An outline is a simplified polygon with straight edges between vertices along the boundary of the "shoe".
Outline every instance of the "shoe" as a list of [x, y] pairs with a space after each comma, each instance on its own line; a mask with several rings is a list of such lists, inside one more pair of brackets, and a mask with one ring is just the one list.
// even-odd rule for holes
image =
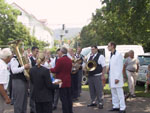
[[90, 103], [92, 104], [88, 104], [87, 107], [93, 107], [98, 105], [95, 103]]
[[125, 101], [132, 96], [131, 95], [130, 93], [129, 93], [125, 95]]
[[144, 93], [148, 93], [147, 89], [146, 91], [145, 89]]
[[108, 111], [112, 112], [115, 111], [119, 111], [121, 109], [117, 108], [113, 108]]
[[55, 106], [53, 106], [53, 110], [56, 110], [58, 108]]
[[126, 111], [124, 110], [120, 110], [119, 113], [126, 113]]
[[79, 100], [77, 99], [79, 98], [75, 98], [71, 100], [74, 102]]
[[101, 103], [99, 103], [98, 106], [99, 109], [103, 109], [103, 104]]
[[34, 113], [32, 110], [30, 113]]
[[130, 96], [133, 98], [136, 98], [136, 95], [134, 94]]

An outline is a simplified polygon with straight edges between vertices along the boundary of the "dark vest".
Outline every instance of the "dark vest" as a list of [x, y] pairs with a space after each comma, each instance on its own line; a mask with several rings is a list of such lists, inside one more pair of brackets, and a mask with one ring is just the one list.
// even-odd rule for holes
[[[103, 69], [101, 65], [98, 64], [98, 60], [101, 54], [99, 52], [93, 60], [96, 62], [97, 66], [95, 70], [90, 72], [89, 71], [89, 76], [93, 76], [93, 75], [101, 73]], [[90, 60], [90, 59], [89, 58], [89, 60]]]
[[32, 67], [34, 67], [36, 64], [36, 60], [34, 60], [32, 56], [30, 58]]
[[[10, 69], [11, 76], [12, 74], [12, 79], [20, 79], [26, 82], [27, 80], [25, 77], [23, 72], [21, 73], [15, 74], [14, 75]], [[16, 56], [12, 57], [14, 58], [18, 61], [19, 65], [18, 67], [22, 67], [21, 66]]]

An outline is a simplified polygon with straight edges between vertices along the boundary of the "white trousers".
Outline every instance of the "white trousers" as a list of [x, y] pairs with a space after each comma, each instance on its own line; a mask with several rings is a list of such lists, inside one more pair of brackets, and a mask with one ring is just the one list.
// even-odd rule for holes
[[112, 100], [113, 109], [114, 108], [120, 108], [120, 110], [125, 110], [126, 108], [124, 95], [123, 88], [121, 87], [117, 87], [119, 88], [111, 88]]
[[135, 72], [126, 71], [128, 77], [128, 81], [129, 91], [131, 94], [131, 95], [135, 94], [135, 88], [137, 77], [137, 73]]

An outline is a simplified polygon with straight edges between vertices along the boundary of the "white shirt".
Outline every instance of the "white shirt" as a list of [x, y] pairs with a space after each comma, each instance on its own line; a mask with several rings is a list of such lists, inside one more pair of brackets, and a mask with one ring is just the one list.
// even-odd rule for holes
[[24, 66], [20, 67], [19, 68], [19, 64], [17, 60], [15, 59], [17, 58], [12, 58], [10, 62], [11, 66], [11, 70], [13, 74], [15, 74], [22, 73], [24, 70]]
[[70, 58], [72, 61], [73, 57], [68, 53], [67, 54], [68, 58]]
[[3, 84], [5, 91], [7, 89], [9, 81], [9, 77], [10, 73], [8, 70], [7, 65], [4, 61], [0, 59], [0, 84]]
[[[98, 59], [98, 64], [102, 66], [103, 67], [107, 66], [106, 65], [105, 58], [103, 55], [100, 55]], [[92, 60], [96, 57], [97, 53], [93, 56]], [[92, 55], [90, 55], [87, 60], [88, 62], [89, 60], [91, 56]]]
[[[50, 62], [51, 68], [54, 68], [56, 64], [56, 57]], [[57, 61], [59, 59], [57, 56]]]
[[28, 57], [28, 58], [30, 66], [31, 67], [32, 67], [32, 63], [30, 58], [32, 57], [34, 61], [35, 60], [37, 59], [33, 56], [32, 56]]

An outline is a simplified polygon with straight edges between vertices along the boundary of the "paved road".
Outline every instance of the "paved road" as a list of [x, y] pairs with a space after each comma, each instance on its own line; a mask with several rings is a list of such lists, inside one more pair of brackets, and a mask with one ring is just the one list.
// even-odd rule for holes
[[[109, 95], [105, 95], [105, 101], [104, 99], [105, 106], [104, 104], [104, 109], [101, 110], [96, 107], [92, 108], [87, 107], [87, 104], [90, 102], [89, 95], [88, 91], [83, 91], [81, 97], [80, 97], [78, 102], [75, 102], [73, 106], [74, 106], [73, 111], [74, 109], [74, 113], [109, 113], [108, 110], [111, 109], [112, 105], [111, 107], [111, 96]], [[150, 113], [150, 98], [144, 98], [138, 97], [135, 99], [128, 99], [126, 105], [127, 103], [127, 112], [125, 113]], [[6, 108], [6, 109], [5, 113], [13, 113], [13, 109], [11, 105], [7, 105]], [[61, 105], [60, 101], [57, 109], [57, 110], [52, 113], [62, 113], [61, 109]], [[29, 109], [28, 108], [28, 113], [29, 113]], [[114, 111], [113, 113], [115, 113]]]

